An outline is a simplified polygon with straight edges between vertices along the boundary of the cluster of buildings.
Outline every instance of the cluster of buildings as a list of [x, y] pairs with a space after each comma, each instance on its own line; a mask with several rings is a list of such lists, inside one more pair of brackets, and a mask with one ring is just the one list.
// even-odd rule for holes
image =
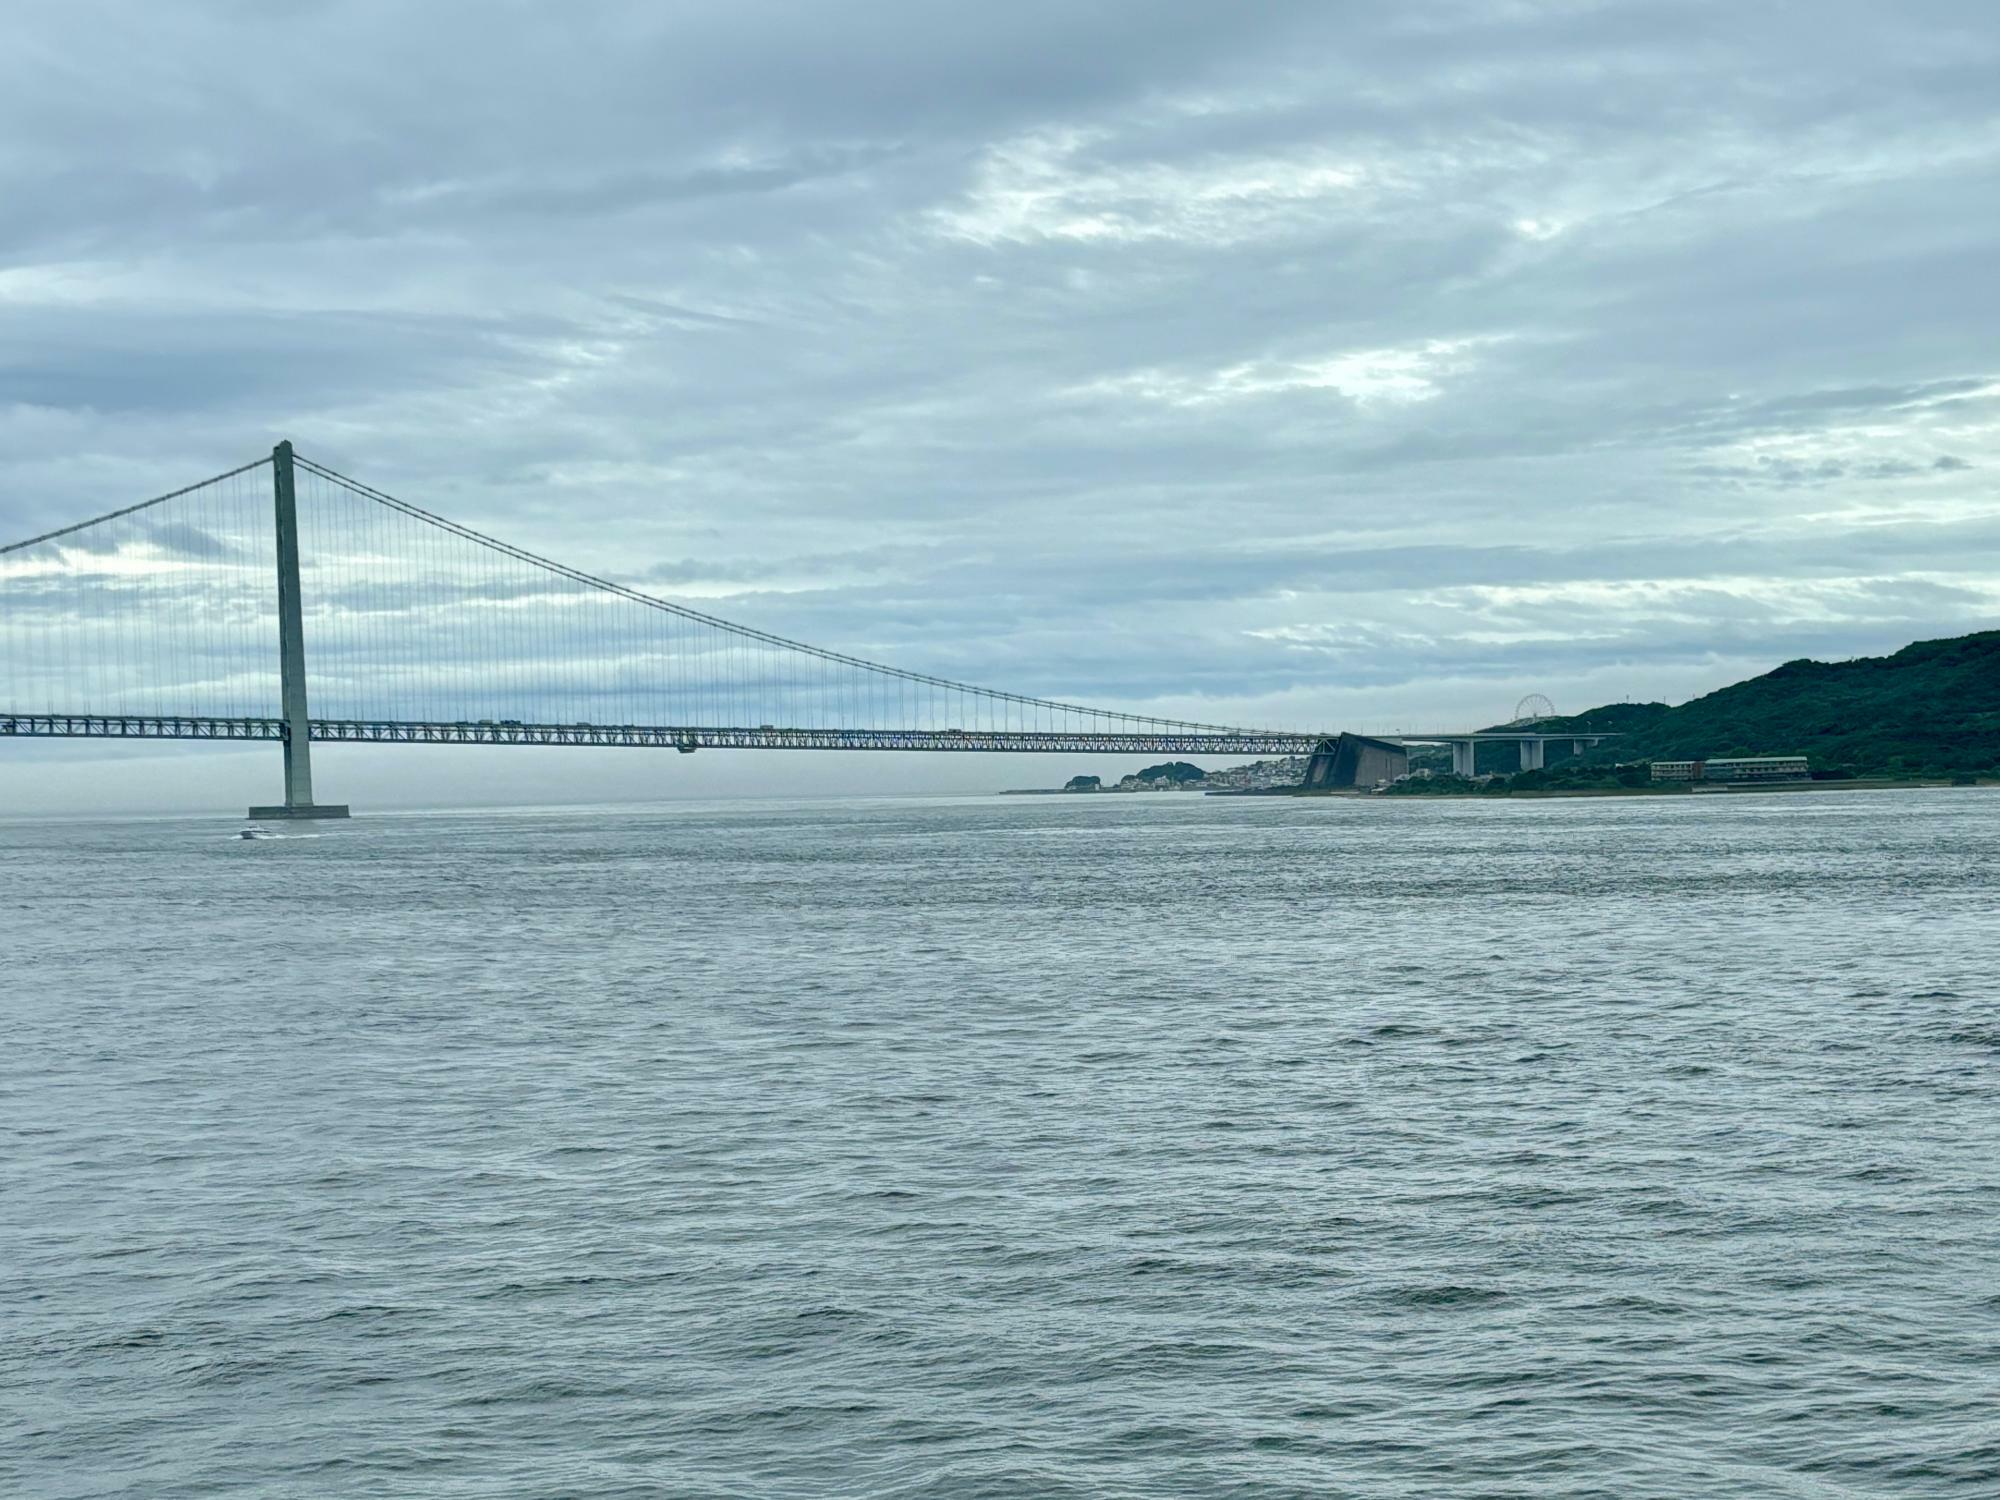
[[1721, 758], [1701, 760], [1655, 761], [1651, 763], [1651, 779], [1655, 782], [1765, 783], [1811, 780], [1808, 759], [1804, 756]]
[[1308, 760], [1302, 755], [1264, 760], [1208, 772], [1202, 782], [1195, 784], [1201, 789], [1262, 790], [1300, 785]]
[[1304, 776], [1308, 762], [1304, 755], [1270, 759], [1203, 773], [1190, 764], [1176, 762], [1124, 777], [1113, 785], [1103, 785], [1096, 776], [1072, 777], [1065, 791], [1157, 792], [1229, 790], [1233, 791], [1262, 790], [1298, 786]]
[[[1149, 768], [1146, 773], [1127, 775], [1114, 785], [1103, 785], [1093, 776], [1073, 777], [1066, 791], [1166, 792], [1255, 791], [1318, 787], [1387, 790], [1399, 781], [1432, 779], [1430, 769], [1409, 770], [1405, 746], [1343, 734], [1335, 745], [1323, 746], [1320, 755], [1282, 757], [1206, 772], [1184, 762]], [[1654, 783], [1708, 783], [1757, 784], [1806, 781], [1812, 776], [1805, 756], [1765, 756], [1651, 762], [1650, 777]], [[1497, 779], [1489, 774], [1467, 778], [1481, 784]]]

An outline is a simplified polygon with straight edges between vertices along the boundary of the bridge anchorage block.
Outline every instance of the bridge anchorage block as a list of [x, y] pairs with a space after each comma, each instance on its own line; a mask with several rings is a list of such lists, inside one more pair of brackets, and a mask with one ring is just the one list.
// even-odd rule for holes
[[266, 821], [343, 819], [350, 818], [350, 806], [343, 804], [311, 804], [289, 805], [282, 804], [270, 806], [251, 806], [248, 811], [248, 820], [257, 822]]

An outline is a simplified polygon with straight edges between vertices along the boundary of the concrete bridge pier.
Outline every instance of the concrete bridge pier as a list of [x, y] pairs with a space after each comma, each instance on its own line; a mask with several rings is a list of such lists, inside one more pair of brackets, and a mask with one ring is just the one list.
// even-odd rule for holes
[[1451, 741], [1452, 763], [1452, 771], [1454, 775], [1470, 779], [1476, 775], [1476, 755], [1477, 741], [1469, 740]]
[[1402, 744], [1342, 732], [1336, 739], [1321, 740], [1315, 747], [1301, 784], [1304, 788], [1323, 789], [1369, 788], [1381, 782], [1394, 780], [1408, 773], [1408, 751]]
[[275, 446], [272, 458], [274, 493], [281, 701], [284, 722], [283, 755], [285, 799], [282, 805], [250, 807], [248, 817], [254, 821], [292, 819], [333, 819], [349, 817], [347, 805], [314, 802], [310, 756], [310, 733], [303, 632], [293, 448], [288, 440]]
[[1546, 741], [1541, 739], [1524, 739], [1519, 742], [1520, 769], [1524, 771], [1544, 769], [1545, 763]]

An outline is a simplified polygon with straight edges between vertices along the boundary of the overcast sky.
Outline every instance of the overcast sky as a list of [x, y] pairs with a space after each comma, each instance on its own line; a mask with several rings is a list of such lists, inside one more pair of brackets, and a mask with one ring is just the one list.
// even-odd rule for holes
[[[25, 535], [231, 467], [288, 435], [308, 454], [481, 529], [740, 620], [836, 648], [1021, 691], [1231, 722], [1369, 727], [1497, 720], [1531, 690], [1570, 710], [1624, 697], [1679, 700], [1799, 655], [1848, 656], [2000, 624], [2000, 290], [2000, 9], [1987, 0], [1149, 4], [392, 3], [31, 1], [10, 7], [0, 57], [0, 540]], [[630, 756], [591, 759], [616, 786], [726, 787], [723, 770], [629, 770]], [[506, 769], [510, 794], [558, 793], [583, 760]], [[906, 773], [785, 763], [810, 785], [885, 785]], [[922, 771], [969, 786], [1024, 774], [998, 766]]]

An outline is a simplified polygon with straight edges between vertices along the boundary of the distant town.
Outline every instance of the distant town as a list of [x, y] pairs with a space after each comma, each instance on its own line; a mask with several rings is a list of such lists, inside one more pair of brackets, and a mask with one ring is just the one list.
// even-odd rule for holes
[[[1280, 757], [1212, 771], [1185, 761], [1161, 762], [1109, 784], [1083, 773], [1047, 793], [1200, 792], [1230, 795], [1632, 795], [1739, 789], [1989, 784], [2000, 780], [2000, 630], [1913, 644], [1891, 655], [1832, 663], [1798, 660], [1683, 704], [1616, 703], [1565, 716], [1539, 693], [1521, 701], [1511, 718], [1456, 745], [1346, 734], [1328, 740], [1319, 755]], [[1514, 740], [1541, 740], [1530, 757]]]
[[1208, 771], [1182, 760], [1147, 767], [1109, 784], [1096, 775], [1075, 775], [1061, 788], [1021, 789], [1008, 795], [1052, 793], [1126, 793], [1151, 792], [1265, 791], [1297, 787], [1302, 783], [1309, 760], [1304, 755], [1256, 761], [1245, 765]]
[[1060, 788], [1017, 789], [1001, 795], [1083, 795], [1129, 793], [1203, 793], [1213, 795], [1328, 796], [1482, 796], [1503, 795], [1576, 796], [1686, 793], [1706, 790], [1848, 788], [1982, 784], [1978, 775], [1859, 776], [1843, 768], [1814, 769], [1804, 756], [1761, 756], [1567, 766], [1511, 774], [1483, 773], [1468, 777], [1425, 766], [1365, 785], [1327, 787], [1308, 784], [1309, 757], [1288, 757], [1207, 771], [1186, 762], [1162, 762], [1108, 784], [1096, 775], [1076, 775]]

